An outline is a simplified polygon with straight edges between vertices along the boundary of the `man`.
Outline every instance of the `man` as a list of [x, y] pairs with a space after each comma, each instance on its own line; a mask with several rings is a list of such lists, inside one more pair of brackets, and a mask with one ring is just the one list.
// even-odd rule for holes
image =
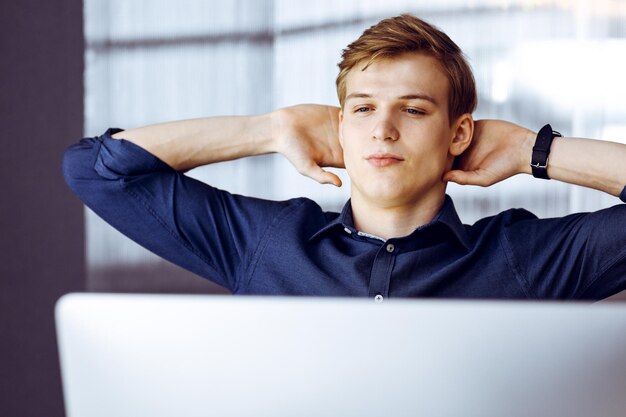
[[[626, 289], [626, 206], [622, 205], [592, 213], [542, 220], [523, 210], [509, 210], [470, 226], [462, 225], [445, 190], [448, 181], [486, 186], [523, 172], [593, 188], [624, 197], [626, 146], [610, 142], [560, 137], [548, 127], [537, 133], [504, 121], [472, 121], [477, 98], [473, 76], [459, 48], [441, 31], [413, 16], [404, 15], [379, 22], [344, 50], [337, 82], [340, 108], [311, 105], [297, 106], [254, 117], [217, 117], [167, 123], [124, 131], [110, 130], [101, 137], [85, 139], [65, 152], [64, 171], [67, 182], [86, 204], [116, 228], [155, 253], [231, 290], [234, 294], [270, 294], [368, 296], [380, 301], [387, 297], [446, 297], [556, 299], [601, 299]], [[341, 185], [339, 178], [321, 167], [345, 167], [351, 179], [351, 197], [340, 214], [324, 212], [315, 202], [304, 198], [278, 202], [233, 195], [187, 177], [182, 173], [197, 166], [276, 151], [290, 160], [300, 173], [323, 183]]]

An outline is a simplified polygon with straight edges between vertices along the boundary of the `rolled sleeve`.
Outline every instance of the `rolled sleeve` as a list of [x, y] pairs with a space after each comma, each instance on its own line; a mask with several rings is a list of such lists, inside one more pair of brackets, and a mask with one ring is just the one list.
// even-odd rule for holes
[[154, 253], [199, 275], [236, 292], [267, 229], [281, 211], [289, 206], [289, 202], [275, 202], [234, 195], [203, 183], [176, 171], [144, 149], [129, 141], [113, 139], [111, 135], [121, 130], [110, 129], [100, 137], [86, 138], [66, 150], [63, 161], [63, 174], [68, 185], [89, 208], [118, 230]]

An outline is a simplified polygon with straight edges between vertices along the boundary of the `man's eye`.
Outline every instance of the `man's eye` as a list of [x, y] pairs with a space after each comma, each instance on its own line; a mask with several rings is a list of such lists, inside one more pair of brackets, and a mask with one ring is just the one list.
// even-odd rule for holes
[[353, 111], [356, 113], [364, 113], [369, 111], [371, 109], [368, 107], [358, 107]]
[[414, 115], [423, 115], [426, 113], [423, 111], [418, 109], [412, 108], [408, 108], [406, 109], [407, 113]]

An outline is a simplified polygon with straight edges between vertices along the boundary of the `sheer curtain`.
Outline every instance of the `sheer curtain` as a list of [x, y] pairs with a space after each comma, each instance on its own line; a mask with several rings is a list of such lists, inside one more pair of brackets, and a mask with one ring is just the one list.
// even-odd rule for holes
[[[626, 8], [621, 1], [400, 1], [340, 1], [241, 0], [233, 1], [201, 0], [85, 0], [86, 71], [85, 76], [86, 136], [98, 135], [110, 126], [133, 127], [161, 121], [227, 114], [259, 114], [278, 107], [305, 102], [337, 104], [334, 82], [341, 50], [366, 28], [383, 18], [409, 11], [440, 27], [463, 48], [474, 70], [479, 92], [479, 104], [475, 118], [502, 118], [536, 129], [549, 122], [566, 136], [580, 136], [619, 141], [626, 140], [626, 83], [621, 72], [626, 65]], [[468, 223], [511, 207], [524, 207], [543, 217], [593, 210], [619, 203], [618, 199], [592, 190], [519, 176], [488, 188], [448, 186], [463, 222]], [[339, 210], [349, 196], [349, 181], [344, 171], [336, 170], [345, 182], [341, 189], [320, 185], [298, 175], [288, 162], [277, 156], [263, 156], [199, 168], [191, 172], [192, 176], [233, 192], [275, 200], [307, 195], [329, 210]], [[157, 258], [116, 232], [87, 210], [87, 238], [88, 288], [99, 289], [95, 278], [138, 265], [161, 265]]]

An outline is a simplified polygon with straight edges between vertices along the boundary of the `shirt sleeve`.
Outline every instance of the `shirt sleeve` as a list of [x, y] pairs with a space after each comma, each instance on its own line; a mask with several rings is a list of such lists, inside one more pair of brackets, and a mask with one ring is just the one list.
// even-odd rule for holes
[[109, 129], [104, 135], [94, 138], [86, 138], [66, 150], [63, 162], [63, 174], [68, 185], [89, 208], [118, 230], [149, 250], [164, 258], [235, 292], [248, 271], [271, 223], [280, 216], [281, 211], [289, 208], [290, 202], [276, 202], [235, 195], [215, 188], [178, 172], [142, 148], [128, 141], [113, 139], [111, 135], [121, 130]]
[[509, 222], [505, 229], [503, 244], [514, 270], [527, 285], [531, 294], [540, 299], [565, 299], [598, 300], [603, 299], [626, 289], [626, 205], [619, 205], [590, 213], [574, 214], [560, 218], [544, 219], [535, 218]]

